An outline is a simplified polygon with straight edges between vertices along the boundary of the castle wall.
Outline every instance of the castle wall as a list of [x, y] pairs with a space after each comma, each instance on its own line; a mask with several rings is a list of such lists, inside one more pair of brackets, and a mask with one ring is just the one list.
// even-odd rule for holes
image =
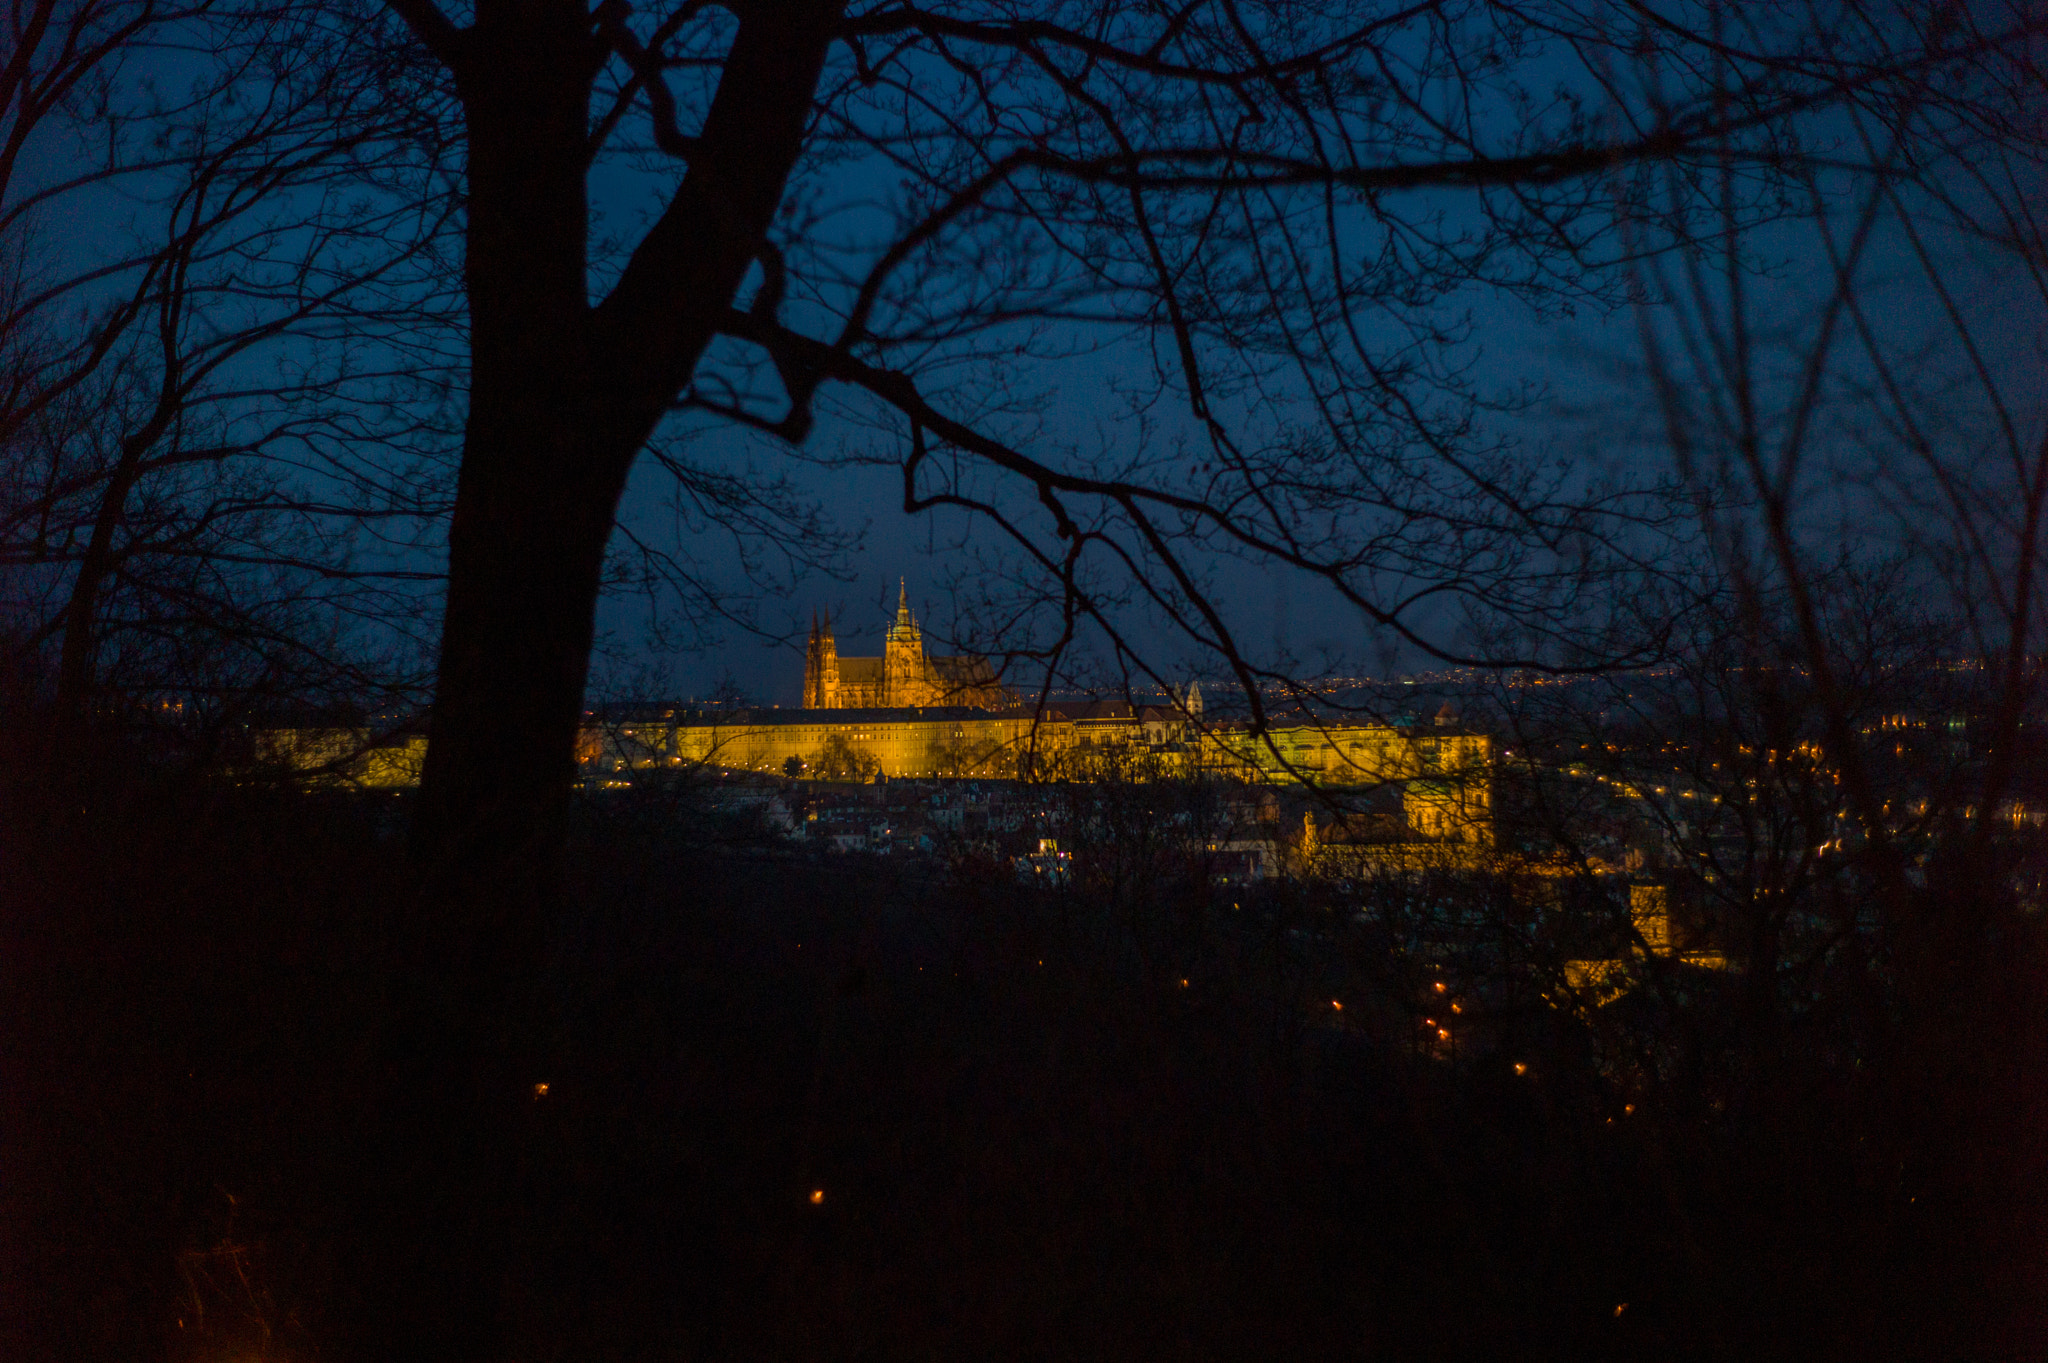
[[282, 766], [304, 774], [304, 785], [317, 788], [332, 787], [375, 789], [393, 789], [417, 786], [428, 742], [426, 736], [418, 734], [386, 739], [365, 728], [279, 728], [259, 731], [255, 736], [255, 753], [259, 764]]
[[1218, 728], [1201, 733], [1199, 765], [1214, 771], [1240, 770], [1248, 779], [1283, 777], [1298, 774], [1329, 785], [1371, 785], [1425, 779], [1465, 781], [1483, 777], [1491, 770], [1491, 739], [1488, 735], [1374, 725], [1333, 725], [1270, 728], [1265, 741], [1245, 731]]
[[905, 778], [950, 776], [1015, 777], [1025, 754], [1055, 752], [1068, 742], [1068, 726], [1061, 723], [1035, 724], [1031, 716], [952, 715], [929, 718], [912, 713], [848, 714], [810, 719], [795, 711], [788, 721], [681, 724], [675, 730], [674, 754], [681, 762], [773, 774], [784, 774], [792, 758], [801, 763], [806, 776], [830, 775], [850, 757], [874, 774]]
[[[1027, 774], [1077, 780], [1216, 775], [1275, 785], [1305, 779], [1333, 787], [1399, 785], [1408, 831], [1441, 845], [1461, 845], [1476, 856], [1492, 844], [1491, 741], [1487, 735], [1362, 725], [1273, 729], [1270, 746], [1243, 730], [1216, 727], [1185, 742], [1154, 742], [1143, 716], [1036, 719], [1029, 711], [994, 713], [966, 708], [833, 709], [829, 706], [704, 717], [665, 714], [624, 725], [586, 725], [577, 750], [586, 770], [604, 772], [689, 765], [783, 775], [794, 758], [801, 775], [811, 779], [958, 777], [1013, 779]], [[417, 784], [426, 739], [418, 736], [378, 743], [367, 730], [305, 728], [262, 731], [256, 743], [260, 758], [305, 772], [309, 783], [391, 787]]]
[[899, 709], [867, 713], [787, 711], [773, 721], [678, 725], [673, 752], [680, 761], [780, 775], [794, 757], [807, 777], [1017, 776], [1024, 753], [1040, 774], [1057, 779], [1138, 779], [1211, 774], [1276, 785], [1306, 780], [1333, 787], [1400, 786], [1405, 822], [1416, 836], [1483, 847], [1492, 843], [1491, 740], [1488, 735], [1374, 726], [1304, 726], [1272, 730], [1270, 747], [1241, 730], [1204, 731], [1191, 745], [1151, 743], [1142, 718], [1071, 720], [1060, 716], [1037, 721], [1028, 713], [980, 714], [955, 708], [939, 715]]

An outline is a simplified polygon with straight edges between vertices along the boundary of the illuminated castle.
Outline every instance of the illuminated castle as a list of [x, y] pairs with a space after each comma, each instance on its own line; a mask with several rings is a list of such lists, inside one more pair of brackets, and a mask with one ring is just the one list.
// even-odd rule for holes
[[947, 657], [928, 655], [907, 601], [907, 590], [901, 587], [895, 621], [887, 631], [882, 657], [842, 657], [837, 651], [829, 617], [822, 626], [814, 619], [807, 651], [802, 705], [807, 709], [893, 709], [930, 706], [963, 706], [984, 709], [1001, 709], [1013, 703], [984, 658], [970, 655]]

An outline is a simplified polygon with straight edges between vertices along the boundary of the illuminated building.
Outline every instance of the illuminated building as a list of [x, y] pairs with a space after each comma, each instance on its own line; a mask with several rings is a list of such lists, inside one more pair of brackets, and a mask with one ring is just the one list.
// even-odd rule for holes
[[[1244, 726], [1214, 725], [1200, 731], [1195, 762], [1201, 769], [1255, 781], [1301, 781], [1336, 787], [1380, 786], [1403, 782], [1405, 802], [1417, 827], [1430, 826], [1436, 835], [1490, 842], [1492, 745], [1491, 736], [1458, 728], [1446, 710], [1429, 729], [1405, 725], [1310, 723], [1269, 726], [1262, 735]], [[1489, 829], [1483, 837], [1472, 830]]]
[[1030, 773], [1043, 755], [1063, 742], [1062, 726], [1037, 723], [1030, 711], [993, 712], [961, 706], [835, 709], [829, 715], [814, 709], [744, 711], [675, 717], [663, 750], [671, 765], [701, 766], [830, 780], [943, 777], [1015, 778]]
[[997, 682], [987, 659], [971, 655], [947, 657], [928, 654], [907, 601], [907, 589], [900, 586], [898, 611], [886, 635], [882, 657], [851, 657], [839, 655], [829, 618], [821, 625], [814, 620], [807, 650], [802, 704], [807, 709], [883, 709], [940, 706], [997, 709], [1012, 705], [1013, 699]]
[[1728, 958], [1715, 950], [1683, 949], [1673, 925], [1669, 890], [1660, 884], [1637, 883], [1629, 885], [1629, 906], [1632, 935], [1619, 958], [1571, 960], [1565, 963], [1565, 984], [1583, 1000], [1599, 1007], [1626, 993], [1637, 984], [1640, 967], [1652, 960], [1676, 963], [1699, 969], [1720, 971], [1732, 968]]
[[[1491, 737], [1462, 730], [1446, 710], [1432, 726], [1298, 722], [1255, 730], [1240, 721], [1203, 721], [1199, 691], [1192, 686], [1162, 706], [1115, 701], [1061, 702], [1042, 710], [994, 705], [1003, 694], [981, 659], [930, 659], [903, 598], [883, 659], [836, 659], [828, 630], [813, 632], [802, 708], [707, 709], [648, 704], [586, 717], [575, 755], [586, 779], [601, 787], [630, 783], [638, 772], [710, 769], [791, 779], [854, 782], [957, 778], [1075, 782], [1216, 778], [1258, 785], [1311, 784], [1328, 788], [1399, 791], [1399, 823], [1383, 838], [1309, 840], [1324, 869], [1339, 869], [1346, 860], [1409, 864], [1427, 848], [1450, 852], [1460, 864], [1478, 864], [1493, 848]], [[391, 787], [417, 784], [426, 740], [414, 735], [377, 740], [368, 728], [267, 729], [258, 738], [259, 756], [302, 772], [315, 784]], [[918, 694], [959, 684], [978, 696], [978, 704], [854, 706], [845, 703], [878, 684], [883, 694]], [[867, 663], [849, 684], [840, 670], [846, 663]]]
[[423, 734], [379, 734], [371, 728], [352, 726], [300, 726], [259, 729], [254, 735], [254, 754], [260, 766], [283, 767], [298, 774], [299, 781], [311, 787], [340, 787], [370, 789], [399, 789], [418, 785], [428, 741]]

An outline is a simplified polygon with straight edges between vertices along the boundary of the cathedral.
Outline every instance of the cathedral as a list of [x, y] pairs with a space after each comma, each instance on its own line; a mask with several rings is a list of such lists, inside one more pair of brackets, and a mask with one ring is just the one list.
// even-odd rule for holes
[[984, 657], [968, 655], [945, 658], [926, 654], [921, 632], [908, 607], [907, 590], [900, 586], [897, 616], [887, 632], [882, 657], [842, 657], [837, 651], [829, 619], [821, 626], [814, 621], [806, 655], [803, 706], [809, 709], [905, 708], [931, 706], [965, 706], [983, 709], [1003, 709], [1013, 703]]

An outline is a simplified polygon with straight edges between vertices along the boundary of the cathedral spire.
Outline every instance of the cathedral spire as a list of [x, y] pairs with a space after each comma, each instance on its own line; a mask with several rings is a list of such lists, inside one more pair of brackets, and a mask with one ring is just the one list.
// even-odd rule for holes
[[899, 578], [899, 601], [894, 621], [887, 631], [887, 640], [889, 648], [905, 648], [921, 651], [921, 638], [908, 604], [906, 583]]

